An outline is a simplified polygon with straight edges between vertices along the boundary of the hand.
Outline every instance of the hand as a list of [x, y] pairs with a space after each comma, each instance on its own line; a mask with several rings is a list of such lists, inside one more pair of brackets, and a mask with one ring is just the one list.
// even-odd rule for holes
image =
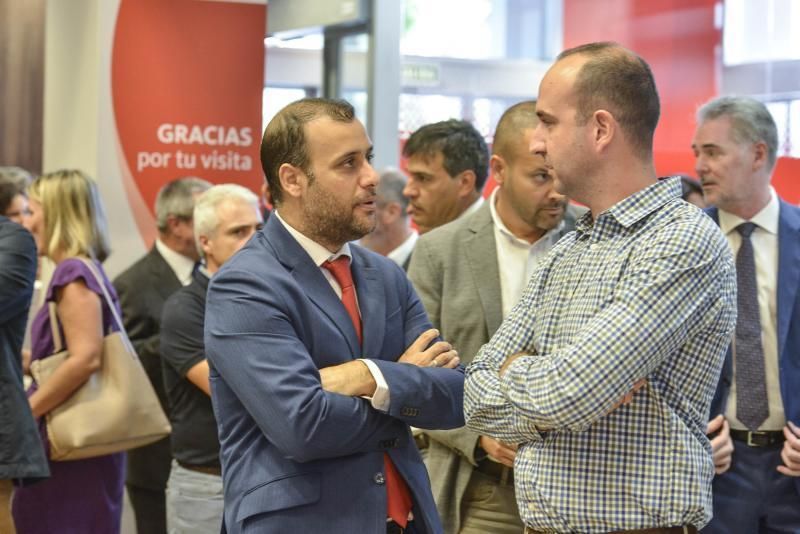
[[518, 445], [510, 445], [486, 436], [480, 436], [478, 443], [478, 446], [482, 448], [487, 453], [489, 457], [509, 467], [513, 468], [514, 461], [516, 456]]
[[783, 430], [786, 439], [781, 455], [784, 465], [776, 467], [778, 471], [787, 476], [796, 477], [800, 476], [800, 429], [789, 420]]
[[719, 415], [708, 423], [706, 434], [711, 438], [712, 454], [715, 469], [715, 473], [719, 475], [724, 473], [730, 468], [734, 446], [729, 431], [729, 424], [723, 415]]
[[646, 385], [647, 381], [646, 379], [641, 379], [636, 382], [631, 390], [619, 401], [613, 406], [609, 412], [610, 413], [614, 411], [621, 406], [630, 404], [632, 401], [635, 393], [640, 389]]
[[460, 362], [457, 353], [450, 344], [444, 341], [439, 341], [430, 346], [431, 342], [440, 334], [437, 329], [429, 329], [421, 334], [406, 350], [402, 356], [397, 361], [422, 367], [434, 367], [455, 368]]
[[320, 369], [320, 373], [322, 388], [326, 391], [352, 397], [363, 396], [372, 396], [377, 388], [377, 385], [367, 366], [364, 362], [357, 360], [353, 360], [342, 364], [328, 367]]

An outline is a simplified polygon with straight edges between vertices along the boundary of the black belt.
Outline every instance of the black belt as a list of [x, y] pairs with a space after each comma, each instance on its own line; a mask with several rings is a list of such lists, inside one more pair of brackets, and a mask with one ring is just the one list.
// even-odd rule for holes
[[782, 443], [786, 440], [783, 431], [751, 431], [730, 429], [730, 434], [731, 438], [737, 441], [743, 442], [750, 447], [764, 447]]
[[487, 458], [479, 462], [475, 470], [496, 480], [499, 485], [514, 485], [513, 469], [500, 463]]
[[210, 475], [221, 476], [221, 467], [212, 465], [208, 466], [196, 465], [188, 464], [178, 460], [177, 463], [185, 469], [206, 474]]
[[[616, 531], [611, 532], [607, 534], [695, 534], [698, 532], [696, 527], [692, 525], [687, 525], [685, 526], [661, 527]], [[525, 530], [525, 534], [543, 534], [542, 532], [526, 526]]]

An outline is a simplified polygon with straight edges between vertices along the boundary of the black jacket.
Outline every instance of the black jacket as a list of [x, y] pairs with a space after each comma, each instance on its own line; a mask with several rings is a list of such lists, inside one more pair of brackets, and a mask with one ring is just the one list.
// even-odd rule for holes
[[[159, 347], [161, 314], [164, 304], [169, 296], [183, 286], [165, 260], [154, 246], [150, 251], [114, 280], [114, 285], [119, 297], [126, 331], [145, 369], [166, 414], [168, 409], [164, 385]], [[171, 464], [170, 439], [166, 437], [152, 444], [128, 451], [127, 483], [134, 486], [155, 490], [163, 490], [166, 486]]]

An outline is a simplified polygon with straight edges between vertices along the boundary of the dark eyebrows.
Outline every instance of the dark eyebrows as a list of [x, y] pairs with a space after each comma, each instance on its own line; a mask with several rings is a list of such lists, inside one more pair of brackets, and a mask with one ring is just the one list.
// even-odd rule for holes
[[254, 225], [250, 224], [244, 224], [242, 225], [238, 225], [227, 229], [226, 233], [230, 235], [231, 235], [235, 234], [241, 230], [247, 229]]
[[[701, 145], [700, 145], [699, 149], [704, 150], [711, 149], [715, 149], [719, 150], [721, 149], [719, 145], [712, 143], [705, 143]], [[697, 145], [693, 144], [691, 148], [698, 149]]]
[[[348, 159], [362, 154], [361, 150], [352, 150], [334, 159], [334, 165], [339, 165], [343, 163]], [[373, 157], [373, 153], [374, 149], [371, 144], [368, 149], [363, 153], [365, 158], [369, 160]]]
[[543, 111], [537, 109], [536, 113], [537, 117], [539, 117], [540, 121], [546, 121], [553, 122], [554, 118], [553, 116]]

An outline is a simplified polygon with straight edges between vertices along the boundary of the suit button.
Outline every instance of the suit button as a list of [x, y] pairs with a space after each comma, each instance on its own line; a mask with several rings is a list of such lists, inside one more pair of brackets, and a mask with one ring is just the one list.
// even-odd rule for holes
[[379, 472], [374, 475], [374, 482], [378, 485], [382, 485], [385, 483], [385, 479], [383, 473]]

